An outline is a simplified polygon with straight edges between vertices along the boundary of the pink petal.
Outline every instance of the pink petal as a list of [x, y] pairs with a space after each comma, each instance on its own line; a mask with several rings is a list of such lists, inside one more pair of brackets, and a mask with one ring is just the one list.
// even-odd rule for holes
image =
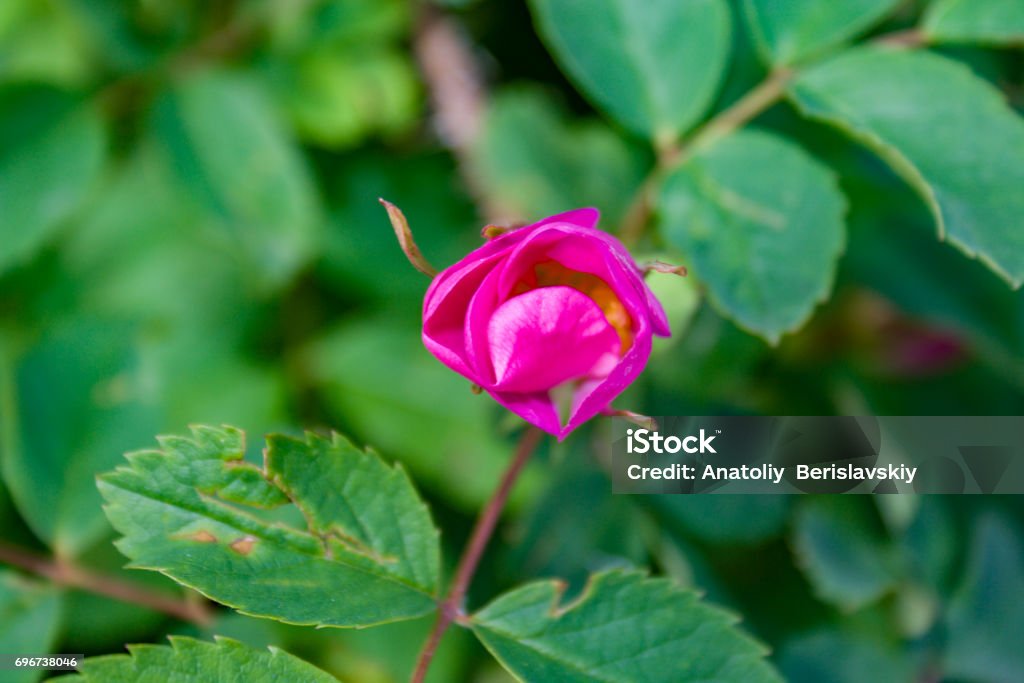
[[427, 348], [450, 368], [474, 381], [479, 381], [468, 357], [464, 332], [467, 306], [482, 283], [500, 261], [500, 255], [494, 255], [490, 258], [475, 262], [463, 267], [444, 272], [435, 279], [425, 298], [422, 338]]
[[602, 380], [592, 380], [583, 383], [574, 394], [573, 408], [566, 425], [559, 435], [560, 440], [585, 422], [608, 408], [611, 402], [629, 386], [644, 369], [651, 352], [651, 336], [648, 334], [635, 339], [634, 345], [621, 360], [619, 364]]
[[531, 225], [524, 227], [523, 230], [530, 230], [557, 223], [565, 223], [585, 229], [594, 229], [598, 222], [600, 217], [600, 213], [597, 209], [590, 207], [586, 207], [557, 214], [546, 218]]
[[601, 367], [608, 367], [609, 358], [614, 364], [620, 346], [618, 334], [608, 322], [600, 308], [586, 295], [570, 287], [554, 286], [531, 290], [504, 303], [493, 313], [488, 328], [488, 340], [495, 376], [494, 388], [507, 392], [525, 393], [549, 390], [565, 382], [591, 376]]
[[[479, 383], [489, 383], [493, 380], [487, 355], [473, 354], [471, 342], [465, 338], [466, 324], [470, 303], [492, 269], [502, 261], [515, 246], [539, 228], [555, 223], [563, 223], [591, 229], [599, 220], [599, 211], [585, 207], [546, 218], [532, 225], [511, 231], [489, 241], [440, 273], [432, 282], [425, 295], [423, 313], [423, 340], [426, 347], [451, 369]], [[476, 317], [479, 318], [487, 313], [482, 296], [476, 307]]]
[[650, 329], [647, 322], [651, 316], [651, 309], [647, 302], [646, 287], [640, 278], [640, 272], [633, 263], [623, 264], [611, 245], [603, 239], [595, 239], [596, 230], [586, 230], [563, 223], [549, 226], [535, 232], [516, 246], [508, 256], [501, 278], [501, 297], [509, 296], [519, 281], [538, 263], [548, 260], [554, 260], [571, 270], [594, 275], [608, 284], [622, 302], [634, 323], [634, 334], [650, 334]]
[[463, 329], [467, 362], [474, 371], [478, 382], [485, 387], [493, 386], [496, 380], [488, 340], [489, 326], [496, 308], [502, 303], [499, 297], [498, 286], [504, 270], [504, 262], [493, 269], [480, 285], [470, 300], [465, 316]]
[[518, 393], [489, 390], [488, 393], [500, 404], [528, 422], [553, 435], [559, 436], [562, 430], [556, 407], [548, 392]]

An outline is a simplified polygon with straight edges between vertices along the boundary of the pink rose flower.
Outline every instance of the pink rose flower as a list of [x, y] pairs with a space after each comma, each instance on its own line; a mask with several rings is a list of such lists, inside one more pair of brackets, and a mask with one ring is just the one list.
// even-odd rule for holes
[[[441, 362], [486, 390], [495, 400], [529, 422], [561, 439], [591, 417], [608, 410], [610, 403], [641, 373], [650, 356], [652, 335], [669, 336], [670, 332], [663, 308], [643, 280], [642, 272], [619, 240], [595, 228], [600, 213], [588, 208], [563, 213], [497, 236], [439, 274], [428, 288], [424, 304], [423, 343]], [[562, 417], [554, 394], [570, 394], [566, 415]]]

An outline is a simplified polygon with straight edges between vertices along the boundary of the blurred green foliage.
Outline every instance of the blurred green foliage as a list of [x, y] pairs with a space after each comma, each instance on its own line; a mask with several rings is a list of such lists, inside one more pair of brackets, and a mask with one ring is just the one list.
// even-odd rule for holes
[[[513, 421], [429, 356], [419, 342], [419, 311], [426, 282], [405, 263], [376, 199], [381, 195], [403, 208], [428, 259], [446, 266], [475, 245], [492, 209], [525, 221], [588, 203], [602, 209], [604, 229], [620, 229], [663, 142], [727, 108], [778, 65], [799, 64], [858, 36], [903, 31], [922, 22], [933, 49], [895, 64], [863, 51], [819, 67], [796, 86], [795, 103], [779, 102], [728, 147], [710, 147], [678, 172], [639, 249], [691, 265], [694, 277], [657, 283], [676, 325], [620, 406], [652, 414], [770, 413], [1024, 414], [1024, 297], [995, 272], [1019, 282], [1024, 253], [1020, 158], [1000, 166], [1005, 150], [1020, 152], [1024, 78], [1019, 1], [843, 2], [839, 23], [779, 26], [778, 3], [756, 0], [632, 3], [535, 0], [536, 22], [519, 2], [442, 2], [489, 82], [481, 131], [470, 148], [451, 151], [439, 142], [414, 52], [423, 31], [423, 6], [401, 0], [3, 0], [0, 14], [0, 542], [169, 594], [183, 593], [160, 575], [123, 570], [93, 479], [158, 433], [183, 432], [189, 423], [233, 423], [256, 434], [337, 428], [405, 464], [435, 511], [448, 567], [511, 451]], [[474, 608], [527, 579], [560, 575], [578, 588], [588, 571], [647, 565], [738, 613], [747, 629], [773, 648], [772, 661], [793, 681], [949, 680], [1009, 683], [1024, 680], [1019, 638], [1024, 629], [1024, 504], [1013, 498], [621, 498], [611, 496], [600, 453], [607, 427], [598, 421], [541, 454], [519, 486], [506, 525], [486, 558], [469, 599]], [[425, 619], [368, 631], [317, 631], [221, 612], [205, 627], [6, 568], [0, 574], [0, 651], [121, 653], [125, 643], [164, 642], [167, 633], [231, 636], [258, 648], [273, 643], [351, 682], [403, 681], [429, 624]], [[785, 191], [798, 179], [844, 194], [785, 244], [746, 242], [743, 220], [759, 220], [705, 189], [764, 189], [765, 199], [800, 207]], [[508, 681], [473, 638], [454, 632], [444, 642], [430, 681]], [[627, 43], [642, 73], [658, 75], [658, 49], [693, 66], [673, 92], [604, 91]], [[912, 127], [955, 80], [968, 82], [954, 129]], [[646, 35], [681, 12], [708, 31], [651, 45]], [[987, 258], [978, 262], [935, 238], [935, 213], [944, 211], [950, 238]], [[591, 41], [607, 12], [627, 17], [615, 41]], [[760, 144], [777, 166], [745, 164], [745, 154]], [[860, 59], [884, 82], [861, 81]]]

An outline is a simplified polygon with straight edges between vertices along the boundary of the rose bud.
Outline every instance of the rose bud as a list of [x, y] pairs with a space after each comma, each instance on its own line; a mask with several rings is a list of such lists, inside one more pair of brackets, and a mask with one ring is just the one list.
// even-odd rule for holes
[[[650, 356], [652, 335], [670, 336], [665, 312], [644, 281], [642, 272], [623, 245], [616, 238], [595, 228], [600, 213], [588, 208], [563, 213], [495, 236], [491, 240], [439, 274], [427, 290], [424, 305], [423, 339], [427, 348], [441, 361], [479, 386], [502, 405], [543, 430], [561, 439], [594, 415], [610, 411], [609, 404], [640, 374]], [[570, 395], [564, 420], [555, 396]]]

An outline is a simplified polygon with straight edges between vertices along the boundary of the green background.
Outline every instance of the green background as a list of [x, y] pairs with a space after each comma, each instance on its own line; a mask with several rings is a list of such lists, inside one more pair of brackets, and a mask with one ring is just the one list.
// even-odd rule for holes
[[[238, 425], [258, 449], [262, 433], [338, 430], [404, 464], [442, 527], [443, 564], [448, 570], [513, 449], [517, 422], [430, 356], [419, 341], [419, 314], [427, 280], [405, 262], [377, 197], [401, 206], [427, 259], [443, 268], [480, 243], [479, 230], [490, 221], [526, 222], [586, 204], [601, 208], [603, 229], [618, 233], [654, 160], [764, 79], [771, 64], [798, 72], [786, 96], [741, 131], [695, 151], [670, 173], [633, 252], [690, 266], [689, 278], [651, 278], [673, 321], [673, 339], [658, 342], [646, 373], [615, 405], [645, 414], [892, 415], [1024, 415], [1024, 294], [1012, 288], [1024, 275], [1024, 20], [1018, 2], [841, 2], [846, 14], [792, 18], [817, 2], [760, 2], [499, 2], [451, 0], [431, 6], [397, 0], [3, 0], [0, 9], [0, 546], [137, 583], [163, 595], [184, 593], [161, 575], [123, 569], [94, 481], [131, 451], [194, 423]], [[468, 598], [473, 609], [530, 578], [558, 576], [578, 588], [590, 571], [648, 566], [740, 615], [744, 628], [772, 648], [771, 661], [792, 681], [1024, 681], [1024, 505], [1019, 497], [613, 497], [599, 448], [611, 431], [599, 418], [561, 444], [547, 443], [522, 480]], [[205, 628], [14, 569], [0, 568], [0, 651], [120, 653], [125, 643], [164, 642], [167, 634], [226, 635], [256, 646], [275, 644], [350, 682], [404, 681], [431, 620], [358, 631], [293, 627], [223, 611]], [[455, 630], [446, 638], [430, 680], [495, 682], [511, 680], [467, 633]], [[922, 26], [929, 49], [891, 56], [879, 47], [841, 51], [842, 42]], [[466, 66], [480, 78], [480, 90], [446, 90]], [[439, 16], [453, 32], [432, 44]]]

